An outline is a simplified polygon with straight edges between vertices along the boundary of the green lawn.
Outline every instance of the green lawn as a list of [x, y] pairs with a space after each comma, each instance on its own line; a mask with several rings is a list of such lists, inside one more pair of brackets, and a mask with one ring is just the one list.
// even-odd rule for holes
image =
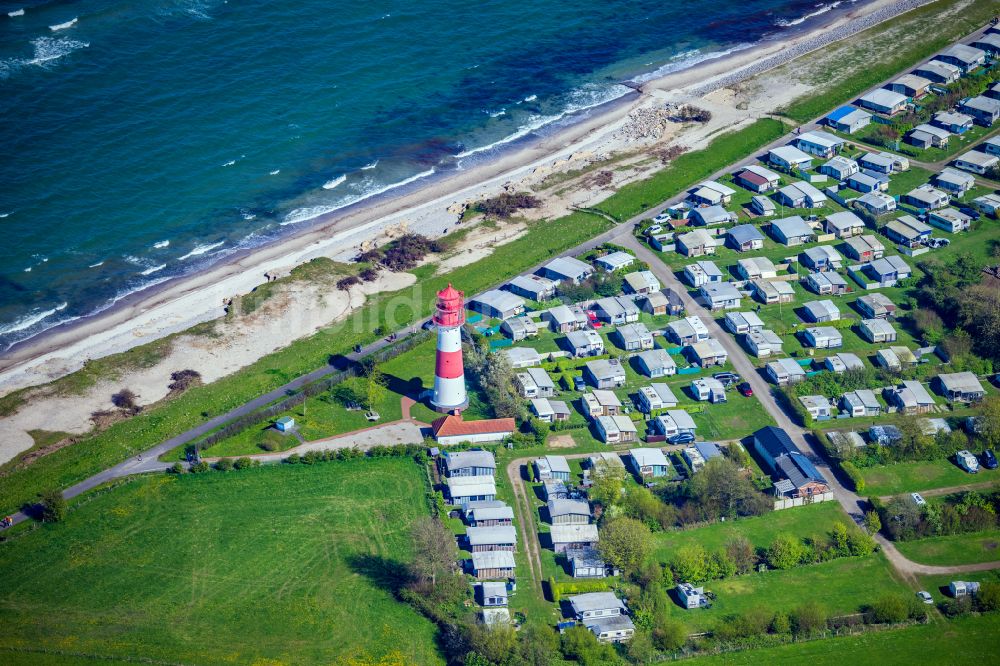
[[881, 552], [861, 558], [851, 557], [785, 570], [775, 570], [744, 575], [708, 583], [704, 586], [718, 596], [710, 609], [685, 610], [678, 605], [670, 606], [670, 615], [683, 622], [691, 632], [710, 631], [730, 615], [747, 611], [756, 607], [763, 607], [771, 611], [792, 611], [805, 600], [817, 600], [830, 615], [853, 614], [885, 593], [904, 592], [907, 588], [894, 579], [891, 567]]
[[979, 665], [993, 662], [1000, 649], [1000, 617], [994, 614], [961, 618], [951, 621], [912, 626], [894, 630], [871, 632], [856, 636], [849, 636], [794, 643], [778, 647], [721, 654], [694, 659], [700, 665], [735, 665], [748, 664], [834, 666], [849, 664], [860, 666], [883, 666], [887, 664], [922, 664]]
[[937, 460], [933, 461], [907, 462], [890, 465], [862, 468], [861, 472], [866, 484], [866, 494], [876, 496], [892, 495], [994, 480], [1000, 477], [999, 471], [982, 469], [975, 475], [969, 474], [949, 460]]
[[909, 559], [924, 564], [945, 566], [985, 562], [1000, 561], [1000, 530], [991, 530], [974, 534], [963, 534], [932, 537], [896, 543], [897, 549]]
[[842, 522], [849, 526], [853, 523], [837, 502], [831, 501], [767, 513], [766, 515], [718, 523], [702, 527], [671, 532], [656, 533], [655, 540], [654, 557], [664, 563], [668, 563], [678, 548], [691, 544], [700, 544], [710, 551], [722, 550], [728, 541], [736, 535], [743, 535], [757, 548], [766, 548], [778, 534], [787, 533], [804, 538], [813, 536], [826, 537], [835, 522]]
[[1000, 583], [1000, 569], [993, 569], [988, 571], [959, 574], [929, 575], [917, 576], [920, 587], [930, 593], [937, 603], [951, 598], [948, 588], [951, 581], [959, 580], [983, 583]]
[[341, 658], [366, 654], [377, 657], [399, 650], [405, 663], [443, 664], [435, 648], [433, 624], [394, 598], [388, 582], [409, 555], [408, 525], [426, 511], [424, 471], [409, 459], [378, 459], [304, 466], [273, 466], [238, 472], [145, 477], [80, 502], [64, 524], [47, 526], [0, 545], [0, 568], [6, 577], [0, 597], [0, 650], [34, 649], [121, 660], [141, 657], [156, 662], [212, 664], [231, 663], [332, 663]]

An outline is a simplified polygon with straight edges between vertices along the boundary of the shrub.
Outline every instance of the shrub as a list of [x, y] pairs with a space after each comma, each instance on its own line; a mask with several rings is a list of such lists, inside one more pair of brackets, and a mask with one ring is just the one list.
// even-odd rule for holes
[[172, 466], [167, 469], [167, 473], [172, 474], [178, 475], [182, 474], [186, 471], [183, 466], [180, 462], [175, 462]]
[[227, 458], [222, 458], [216, 462], [214, 466], [216, 470], [225, 472], [233, 469], [234, 465], [233, 461]]
[[521, 209], [538, 208], [542, 202], [537, 198], [527, 193], [511, 193], [505, 192], [493, 197], [485, 199], [477, 205], [478, 210], [489, 217], [504, 219], [509, 218]]
[[1000, 584], [996, 583], [983, 583], [976, 597], [976, 601], [979, 608], [984, 611], [993, 611], [1000, 610]]
[[168, 389], [174, 392], [181, 392], [186, 390], [201, 383], [201, 375], [197, 371], [187, 369], [171, 373], [172, 382], [168, 385]]
[[827, 616], [824, 609], [815, 601], [809, 601], [795, 609], [791, 616], [791, 625], [793, 634], [797, 636], [812, 636], [826, 629]]
[[851, 461], [842, 461], [840, 464], [841, 469], [851, 482], [854, 492], [861, 493], [865, 492], [866, 486], [865, 480], [862, 475], [859, 469]]
[[120, 409], [132, 415], [138, 414], [143, 408], [137, 403], [138, 397], [134, 392], [126, 388], [113, 395], [111, 399], [113, 404]]
[[777, 536], [767, 550], [766, 557], [767, 563], [772, 567], [778, 569], [789, 569], [799, 564], [806, 554], [806, 550], [801, 541], [793, 536], [785, 534], [782, 534]]
[[68, 505], [60, 490], [48, 490], [40, 493], [38, 505], [40, 521], [48, 523], [55, 523], [64, 520], [68, 511]]
[[200, 461], [190, 466], [189, 471], [192, 473], [201, 473], [209, 471], [210, 467], [208, 463], [204, 461]]
[[357, 285], [361, 283], [361, 279], [356, 276], [346, 276], [337, 281], [336, 286], [338, 290], [344, 291], [348, 290], [352, 287]]
[[902, 622], [909, 618], [910, 613], [907, 601], [898, 595], [885, 595], [872, 604], [870, 611], [871, 622], [885, 624], [893, 624]]
[[243, 456], [234, 461], [233, 466], [235, 470], [241, 470], [259, 465], [261, 463], [258, 461], [250, 458], [246, 456]]

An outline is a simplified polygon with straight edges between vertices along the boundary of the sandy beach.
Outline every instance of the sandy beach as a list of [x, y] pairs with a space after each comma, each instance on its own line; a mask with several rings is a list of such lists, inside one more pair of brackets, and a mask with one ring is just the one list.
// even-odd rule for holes
[[[509, 187], [532, 189], [548, 174], [575, 169], [621, 154], [677, 143], [696, 150], [720, 131], [738, 128], [781, 107], [808, 88], [801, 84], [759, 86], [740, 104], [734, 103], [734, 88], [742, 82], [925, 3], [916, 1], [875, 0], [843, 14], [818, 17], [816, 26], [786, 40], [771, 40], [641, 84], [640, 90], [590, 113], [556, 134], [519, 146], [492, 162], [468, 170], [450, 173], [408, 194], [370, 202], [311, 221], [310, 226], [278, 242], [237, 255], [202, 273], [172, 281], [141, 293], [96, 316], [53, 330], [5, 353], [0, 360], [0, 394], [45, 383], [79, 369], [86, 360], [117, 353], [223, 316], [226, 301], [317, 256], [348, 262], [365, 240], [379, 243], [403, 230], [436, 237], [454, 230], [458, 222], [456, 208]], [[182, 336], [165, 362], [129, 376], [127, 382], [147, 404], [166, 395], [166, 376], [180, 364], [197, 369], [209, 382], [349, 314], [371, 291], [397, 289], [413, 281], [411, 274], [392, 275], [350, 293], [299, 285], [269, 307], [281, 308], [282, 316], [270, 318], [261, 313], [226, 326], [220, 339], [189, 340]], [[111, 386], [97, 386], [85, 396], [47, 398], [49, 404], [0, 420], [0, 464], [33, 444], [26, 431], [35, 428], [80, 433], [90, 429], [89, 413], [108, 404]], [[644, 127], [649, 111], [662, 110], [667, 103], [692, 103], [712, 111], [712, 121], [702, 125], [673, 125], [651, 133]], [[518, 236], [515, 228], [499, 238], [494, 234], [470, 234], [444, 265], [453, 268], [488, 254], [489, 248]], [[593, 204], [607, 196], [612, 189], [582, 188], [557, 196], [543, 196], [546, 205], [537, 215], [557, 216], [573, 205]], [[648, 168], [617, 171], [613, 187], [644, 176]], [[59, 416], [40, 424], [37, 411]]]

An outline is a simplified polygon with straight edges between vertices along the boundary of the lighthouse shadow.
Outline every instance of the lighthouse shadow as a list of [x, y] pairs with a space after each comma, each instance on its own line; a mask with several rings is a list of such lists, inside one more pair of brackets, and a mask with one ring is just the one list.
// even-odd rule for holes
[[417, 402], [426, 402], [422, 400], [425, 389], [423, 381], [420, 377], [413, 377], [408, 380], [386, 373], [384, 376], [386, 381], [388, 390], [399, 395], [410, 398]]

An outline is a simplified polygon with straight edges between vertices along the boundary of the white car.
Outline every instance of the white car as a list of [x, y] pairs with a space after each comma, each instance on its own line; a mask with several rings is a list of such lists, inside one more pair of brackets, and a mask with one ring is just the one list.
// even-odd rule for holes
[[920, 591], [916, 593], [919, 599], [925, 604], [933, 604], [933, 600], [929, 592], [925, 591]]
[[654, 224], [646, 229], [645, 232], [646, 234], [651, 236], [659, 233], [664, 230], [662, 224]]
[[666, 212], [661, 212], [660, 214], [656, 215], [653, 219], [654, 222], [660, 223], [665, 222], [671, 219], [670, 213]]
[[917, 506], [922, 506], [926, 505], [926, 501], [919, 493], [913, 492], [915, 493], [911, 493], [911, 497]]

